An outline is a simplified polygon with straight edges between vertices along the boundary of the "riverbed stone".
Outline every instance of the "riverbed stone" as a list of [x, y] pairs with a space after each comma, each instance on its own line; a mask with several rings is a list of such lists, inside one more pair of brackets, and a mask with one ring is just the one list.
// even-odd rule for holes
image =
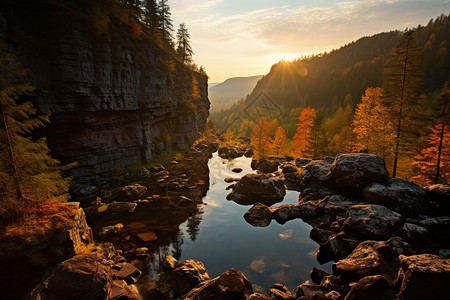
[[346, 295], [349, 289], [348, 285], [343, 282], [340, 277], [332, 275], [326, 275], [322, 280], [320, 284], [320, 285], [324, 290], [329, 291], [333, 291], [333, 290], [338, 292], [342, 295]]
[[361, 240], [370, 239], [380, 239], [380, 240], [389, 238], [395, 232], [400, 230], [404, 223], [403, 217], [399, 214], [381, 205], [371, 204], [367, 204], [365, 205], [354, 205], [348, 210], [346, 215], [342, 230], [348, 234], [358, 238]]
[[403, 215], [411, 215], [413, 216], [419, 213], [424, 213], [428, 207], [426, 202], [428, 202], [425, 191], [423, 188], [409, 181], [392, 178], [382, 183], [374, 183], [368, 186], [363, 189], [363, 197], [365, 202], [383, 205]]
[[381, 299], [386, 300], [395, 300], [396, 296], [392, 285], [384, 276], [378, 275], [364, 277], [360, 280], [354, 285], [352, 287], [350, 291], [345, 298], [345, 300], [377, 300]]
[[219, 147], [218, 152], [219, 157], [223, 158], [224, 159], [232, 159], [237, 158], [244, 155], [244, 151], [235, 147], [229, 146], [221, 146], [223, 147]]
[[339, 234], [333, 234], [328, 238], [326, 242], [320, 244], [317, 253], [317, 259], [320, 264], [323, 264], [333, 260], [336, 261], [340, 259], [344, 258], [352, 252], [356, 248], [359, 243], [358, 241], [347, 238], [343, 232]]
[[401, 284], [398, 299], [403, 300], [430, 299], [444, 299], [448, 292], [448, 285], [450, 281], [450, 259], [440, 259], [438, 256], [430, 254], [420, 254], [422, 255], [405, 256], [401, 255], [399, 258], [400, 262], [400, 269], [396, 281], [397, 285]]
[[115, 201], [107, 205], [108, 206], [106, 212], [111, 213], [119, 213], [117, 214], [126, 213], [133, 213], [137, 206], [137, 203], [131, 202], [115, 202]]
[[187, 293], [180, 299], [187, 300], [207, 299], [228, 300], [246, 300], [253, 292], [252, 285], [241, 271], [233, 268], [223, 273], [219, 276], [211, 280], [204, 281]]
[[259, 203], [255, 203], [253, 207], [248, 210], [244, 215], [244, 219], [250, 224], [253, 226], [258, 227], [267, 227], [271, 222], [272, 217], [272, 213], [271, 209], [267, 206], [263, 204]]
[[275, 288], [270, 288], [266, 293], [267, 297], [268, 295], [270, 299], [281, 300], [294, 300], [296, 299], [294, 296], [293, 297], [289, 291], [285, 291]]
[[425, 186], [425, 190], [427, 195], [430, 200], [435, 202], [438, 203], [438, 210], [442, 212], [442, 210], [446, 212], [450, 212], [450, 185], [436, 184], [426, 187]]
[[334, 232], [330, 230], [322, 229], [317, 227], [313, 227], [315, 228], [312, 228], [309, 235], [311, 239], [319, 244], [322, 244], [326, 242], [330, 236], [334, 234]]
[[197, 260], [190, 259], [184, 261], [178, 265], [176, 267], [170, 274], [170, 284], [176, 295], [181, 296], [187, 293], [199, 284], [210, 279], [207, 271], [203, 263]]
[[325, 270], [314, 267], [310, 273], [310, 276], [313, 282], [317, 284], [320, 284], [323, 278], [331, 274], [326, 271]]
[[333, 274], [338, 276], [340, 275], [345, 282], [356, 282], [367, 276], [376, 275], [383, 275], [391, 281], [395, 280], [395, 269], [391, 262], [385, 259], [382, 254], [375, 249], [375, 241], [366, 241], [359, 244], [351, 254], [345, 258], [333, 264]]
[[338, 188], [344, 190], [358, 190], [374, 182], [382, 181], [388, 178], [388, 172], [386, 169], [384, 160], [380, 156], [371, 154], [361, 153], [351, 153], [347, 154], [338, 155], [330, 168], [330, 170], [326, 177]]
[[162, 261], [161, 266], [164, 272], [170, 272], [175, 269], [178, 263], [178, 262], [174, 257], [167, 255], [166, 255]]
[[139, 299], [137, 292], [127, 285], [121, 280], [113, 280], [113, 270], [108, 266], [101, 264], [95, 254], [84, 254], [82, 255], [77, 255], [61, 263], [47, 275], [43, 282], [36, 287], [31, 294], [31, 299], [81, 299], [92, 300], [105, 299], [109, 300], [116, 299]]
[[242, 205], [249, 205], [258, 202], [265, 204], [271, 204], [282, 201], [286, 193], [286, 191], [283, 180], [274, 176], [265, 174], [247, 174], [240, 179], [235, 185], [232, 192], [225, 197]]
[[110, 194], [104, 197], [103, 196], [103, 201], [107, 203], [110, 202], [114, 201], [114, 200], [122, 202], [128, 202], [137, 200], [141, 198], [146, 193], [147, 189], [147, 187], [145, 187], [139, 184], [132, 184], [115, 190]]

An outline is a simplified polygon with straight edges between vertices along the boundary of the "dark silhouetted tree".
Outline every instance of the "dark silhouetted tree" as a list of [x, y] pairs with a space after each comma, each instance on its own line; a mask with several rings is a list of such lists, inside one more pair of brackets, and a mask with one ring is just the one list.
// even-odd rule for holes
[[420, 65], [422, 56], [420, 50], [416, 45], [413, 31], [408, 30], [403, 33], [393, 51], [390, 64], [385, 68], [386, 76], [384, 87], [385, 97], [384, 105], [389, 108], [389, 115], [395, 126], [395, 137], [394, 158], [392, 175], [393, 179], [397, 176], [398, 162], [400, 156], [413, 156], [418, 153], [414, 151], [421, 133], [420, 114], [420, 106], [417, 95], [417, 92], [421, 85], [422, 81], [422, 72]]
[[173, 35], [172, 37], [173, 29], [173, 23], [171, 17], [170, 7], [167, 2], [169, 1], [165, 0], [160, 0], [158, 7], [159, 14], [161, 21], [161, 25], [162, 39], [164, 44], [168, 45], [173, 46]]
[[181, 23], [177, 32], [177, 52], [180, 58], [183, 63], [187, 63], [191, 62], [193, 53], [193, 51], [190, 44], [190, 36], [188, 32], [188, 30], [185, 24]]

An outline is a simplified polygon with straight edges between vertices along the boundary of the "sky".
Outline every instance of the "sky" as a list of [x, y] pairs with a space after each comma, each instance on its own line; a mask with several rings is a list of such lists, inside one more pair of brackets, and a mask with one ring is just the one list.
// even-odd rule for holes
[[169, 0], [175, 31], [182, 22], [186, 24], [191, 37], [191, 45], [194, 51], [194, 60], [199, 66], [203, 65], [210, 78], [210, 82], [221, 82], [228, 78], [242, 76], [262, 75], [268, 73], [272, 65], [282, 59], [289, 60], [301, 56], [333, 50], [362, 37], [393, 30], [401, 30], [427, 24], [431, 18], [437, 18], [441, 13], [450, 14], [450, 0], [349, 0], [345, 1], [331, 0], [308, 1], [304, 0]]

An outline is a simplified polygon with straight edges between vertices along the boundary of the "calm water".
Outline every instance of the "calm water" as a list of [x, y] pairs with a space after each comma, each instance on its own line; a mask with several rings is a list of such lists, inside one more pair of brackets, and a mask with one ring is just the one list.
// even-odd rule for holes
[[[311, 226], [299, 219], [290, 221], [282, 226], [273, 220], [269, 226], [263, 228], [253, 227], [244, 220], [243, 215], [252, 206], [242, 206], [225, 198], [230, 191], [224, 189], [230, 184], [223, 181], [225, 177], [239, 177], [245, 174], [254, 172], [250, 167], [251, 158], [241, 157], [230, 161], [222, 159], [215, 153], [209, 162], [210, 178], [210, 188], [206, 196], [203, 200], [206, 205], [202, 208], [201, 221], [194, 234], [188, 221], [181, 225], [182, 234], [181, 255], [179, 261], [190, 259], [197, 259], [203, 262], [212, 278], [217, 276], [233, 267], [241, 270], [252, 283], [267, 289], [277, 282], [283, 283], [292, 289], [306, 280], [310, 280], [309, 273], [313, 267], [319, 267], [331, 271], [331, 264], [320, 266], [316, 260], [315, 255], [318, 245], [308, 237]], [[274, 205], [289, 204], [297, 204], [299, 193], [294, 191], [287, 191], [284, 201]], [[235, 166], [243, 169], [243, 173], [237, 174], [231, 171]]]

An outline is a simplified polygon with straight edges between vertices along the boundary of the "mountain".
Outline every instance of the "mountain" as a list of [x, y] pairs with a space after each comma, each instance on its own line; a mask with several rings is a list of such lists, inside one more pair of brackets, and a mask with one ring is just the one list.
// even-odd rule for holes
[[[351, 106], [353, 110], [360, 101], [362, 95], [367, 87], [380, 87], [383, 82], [383, 69], [390, 59], [392, 51], [402, 33], [398, 31], [391, 31], [368, 37], [364, 37], [330, 52], [302, 58], [289, 62], [280, 62], [272, 66], [270, 72], [261, 79], [247, 98], [226, 110], [212, 113], [211, 120], [220, 128], [228, 128], [238, 114], [243, 121], [247, 116], [241, 115], [241, 105], [248, 103], [264, 90], [281, 109], [283, 113], [278, 119], [291, 135], [295, 129], [295, 123], [301, 108], [312, 107], [319, 111], [325, 118], [330, 117], [341, 107]], [[419, 26], [413, 29], [418, 47], [422, 49], [423, 58], [422, 64], [424, 83], [421, 88], [421, 93], [428, 97], [428, 101], [432, 102], [435, 95], [439, 93], [450, 74], [450, 15], [442, 15], [423, 26]]]
[[238, 100], [243, 98], [247, 96], [253, 89], [258, 81], [262, 78], [262, 75], [255, 75], [257, 76], [245, 77], [236, 77], [228, 79], [221, 83], [217, 84], [210, 84], [209, 90], [209, 98], [211, 102], [211, 110], [218, 110], [222, 108], [226, 108]]

